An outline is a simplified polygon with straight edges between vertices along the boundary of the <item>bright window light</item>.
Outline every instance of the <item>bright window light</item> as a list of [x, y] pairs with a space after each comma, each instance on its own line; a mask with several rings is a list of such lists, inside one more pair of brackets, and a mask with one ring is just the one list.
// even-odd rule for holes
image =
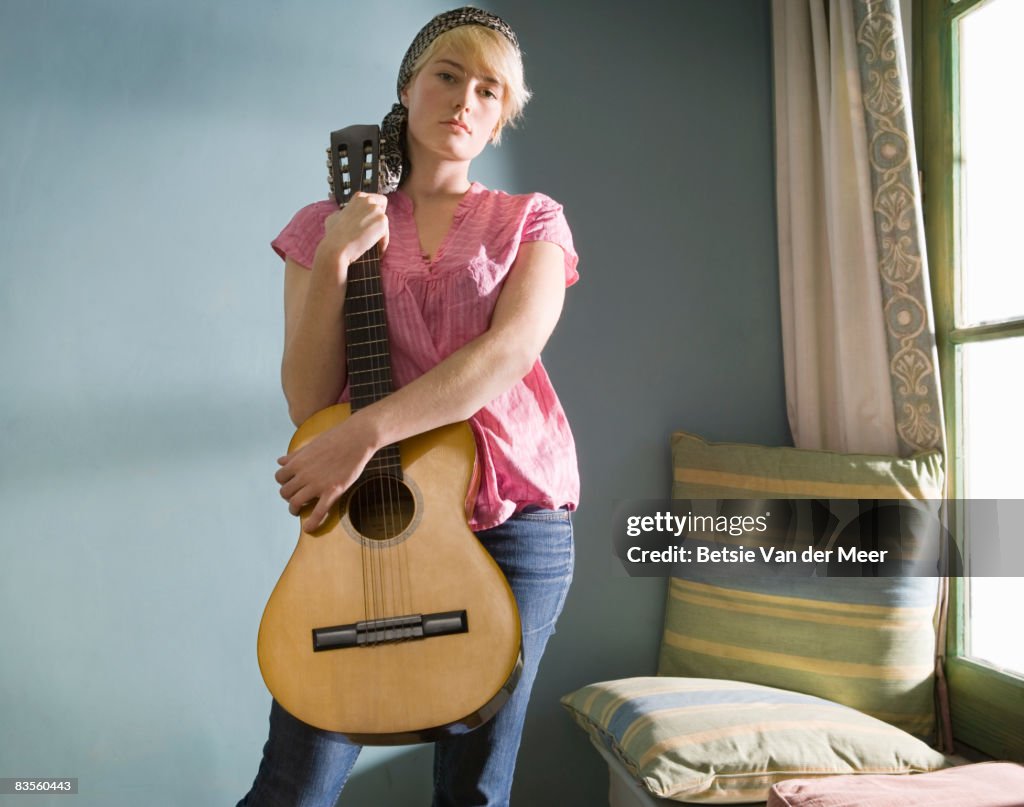
[[[1024, 83], [1024, 51], [1019, 42], [1024, 29], [1024, 3], [1019, 0], [993, 0], [974, 9], [961, 19], [959, 28], [962, 246], [956, 320], [960, 327], [1024, 317], [1024, 253], [1018, 244], [1024, 224], [1024, 164], [1019, 155], [1024, 123], [1024, 107], [1017, 98]], [[961, 352], [963, 376], [964, 495], [970, 499], [1024, 499], [1024, 475], [1019, 466], [1024, 453], [1024, 422], [1019, 414], [1024, 407], [1024, 337], [964, 345]], [[967, 651], [969, 655], [1024, 675], [1024, 636], [1018, 623], [1024, 610], [1024, 578], [970, 578], [968, 592]], [[999, 536], [1001, 540], [1024, 540], [1024, 525], [1000, 525], [1021, 535]], [[984, 542], [987, 536], [970, 534], [967, 541]]]

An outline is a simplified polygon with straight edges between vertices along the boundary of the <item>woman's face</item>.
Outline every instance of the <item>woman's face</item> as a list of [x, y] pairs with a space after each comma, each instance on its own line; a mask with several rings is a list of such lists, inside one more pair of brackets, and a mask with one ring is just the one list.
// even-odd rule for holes
[[424, 148], [444, 159], [462, 161], [472, 160], [482, 151], [498, 127], [503, 108], [503, 86], [497, 78], [472, 71], [465, 60], [455, 52], [442, 50], [427, 62], [402, 92], [402, 101], [409, 110], [408, 137], [410, 149]]

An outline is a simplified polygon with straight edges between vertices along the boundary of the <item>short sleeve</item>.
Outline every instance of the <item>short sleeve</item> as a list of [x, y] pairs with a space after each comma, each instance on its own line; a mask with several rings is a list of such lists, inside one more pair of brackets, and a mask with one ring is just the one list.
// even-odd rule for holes
[[579, 278], [577, 270], [578, 256], [574, 248], [572, 235], [561, 205], [543, 194], [535, 194], [525, 219], [521, 242], [544, 241], [556, 244], [563, 249], [565, 256], [564, 266], [566, 286], [572, 286]]
[[336, 204], [329, 200], [323, 200], [301, 208], [275, 239], [271, 243], [272, 248], [283, 259], [291, 258], [299, 264], [307, 268], [311, 268], [317, 247], [325, 233], [324, 222], [331, 213], [338, 209]]

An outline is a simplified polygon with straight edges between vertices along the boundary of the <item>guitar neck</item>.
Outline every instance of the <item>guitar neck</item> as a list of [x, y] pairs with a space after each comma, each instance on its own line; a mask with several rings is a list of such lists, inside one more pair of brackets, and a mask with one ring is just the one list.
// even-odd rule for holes
[[379, 247], [375, 246], [349, 266], [344, 311], [347, 368], [353, 412], [381, 399], [393, 391], [388, 334], [380, 269]]
[[[380, 267], [380, 244], [374, 246], [348, 267], [347, 288], [343, 314], [346, 342], [346, 361], [352, 413], [389, 395], [393, 390], [389, 344]], [[332, 196], [342, 208], [359, 192], [380, 192], [380, 132], [376, 125], [355, 125], [331, 132], [330, 145], [327, 150], [328, 178]], [[401, 478], [402, 472], [398, 445], [390, 445], [379, 450], [364, 469], [364, 474], [387, 474]]]
[[[390, 352], [381, 275], [379, 246], [376, 245], [349, 266], [344, 311], [347, 371], [349, 381], [351, 410], [355, 412], [389, 395], [393, 390]], [[371, 472], [402, 473], [398, 445], [391, 445], [378, 450], [365, 469]]]

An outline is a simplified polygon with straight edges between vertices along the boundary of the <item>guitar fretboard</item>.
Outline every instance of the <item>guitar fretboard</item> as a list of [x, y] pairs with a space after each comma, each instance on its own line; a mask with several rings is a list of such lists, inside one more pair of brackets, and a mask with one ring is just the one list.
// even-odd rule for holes
[[[349, 266], [344, 314], [346, 338], [346, 354], [351, 406], [354, 412], [385, 397], [393, 391], [388, 335], [381, 276], [379, 246], [375, 246]], [[391, 445], [379, 450], [366, 467], [366, 471], [402, 475], [398, 445]]]

